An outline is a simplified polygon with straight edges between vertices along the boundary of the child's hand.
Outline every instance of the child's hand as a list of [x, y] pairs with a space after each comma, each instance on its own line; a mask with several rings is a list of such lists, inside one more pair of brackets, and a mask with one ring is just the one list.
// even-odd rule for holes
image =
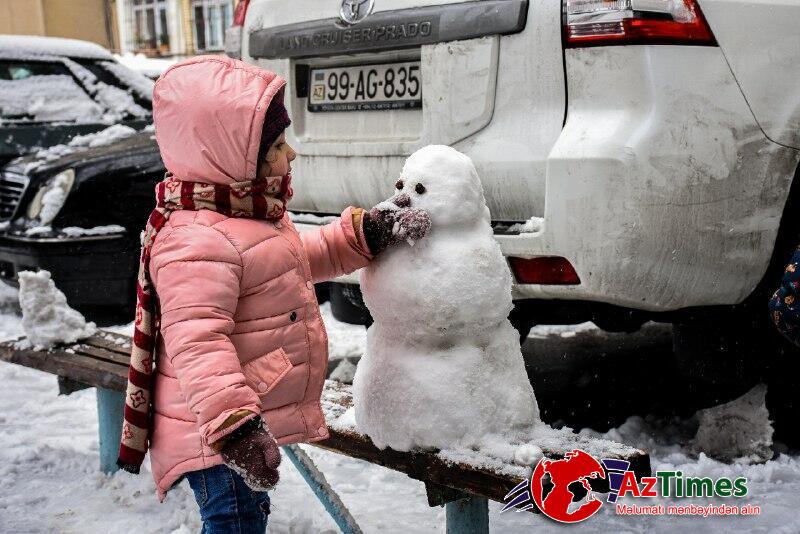
[[400, 208], [390, 203], [381, 203], [364, 214], [364, 234], [368, 245], [373, 255], [377, 255], [388, 247], [406, 240], [411, 244], [425, 235], [430, 228], [430, 218], [426, 211], [413, 208]]
[[221, 453], [224, 463], [241, 475], [248, 486], [255, 491], [266, 491], [274, 487], [279, 482], [279, 474], [278, 469], [281, 459], [280, 451], [276, 442], [260, 418], [256, 418], [241, 427], [245, 431], [240, 433], [239, 429], [227, 439], [222, 449]]

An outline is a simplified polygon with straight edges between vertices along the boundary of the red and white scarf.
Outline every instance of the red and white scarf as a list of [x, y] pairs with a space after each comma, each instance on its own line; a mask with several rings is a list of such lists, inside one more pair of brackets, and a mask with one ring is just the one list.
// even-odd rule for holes
[[158, 232], [165, 224], [173, 211], [209, 209], [228, 216], [269, 220], [281, 219], [293, 194], [290, 175], [282, 177], [271, 177], [226, 185], [181, 181], [168, 174], [165, 180], [156, 185], [156, 207], [150, 214], [143, 236], [137, 286], [137, 299], [134, 335], [132, 347], [118, 465], [129, 472], [138, 473], [148, 448], [152, 422], [152, 382], [155, 363], [156, 341], [160, 324], [157, 297], [151, 285], [149, 266], [151, 250]]

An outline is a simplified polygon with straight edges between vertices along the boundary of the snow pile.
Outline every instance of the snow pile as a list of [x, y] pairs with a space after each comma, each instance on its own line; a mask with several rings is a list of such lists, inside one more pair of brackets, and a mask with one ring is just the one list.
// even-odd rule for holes
[[99, 80], [92, 72], [72, 60], [64, 59], [65, 63], [84, 84], [90, 93], [106, 110], [102, 120], [109, 124], [117, 123], [130, 117], [141, 118], [148, 116], [150, 112], [137, 104], [131, 94], [127, 91], [118, 87], [109, 85]]
[[352, 383], [356, 370], [356, 366], [348, 358], [343, 358], [330, 375], [330, 379], [339, 382], [348, 384]]
[[409, 195], [412, 208], [424, 209], [430, 216], [432, 227], [428, 235], [412, 247], [403, 245], [387, 250], [361, 272], [361, 285], [365, 301], [375, 321], [367, 333], [367, 352], [358, 365], [354, 381], [355, 416], [358, 430], [370, 436], [377, 447], [406, 451], [416, 447], [445, 449], [460, 446], [469, 447], [491, 434], [504, 435], [531, 431], [539, 421], [537, 404], [523, 364], [518, 335], [506, 318], [511, 310], [511, 274], [491, 231], [490, 218], [477, 172], [469, 158], [446, 146], [428, 146], [411, 155], [399, 176], [402, 187], [395, 193]]
[[695, 449], [721, 461], [732, 461], [739, 458], [753, 463], [769, 461], [773, 455], [771, 447], [773, 430], [765, 403], [766, 386], [760, 384], [741, 397], [722, 405], [698, 411], [699, 427], [693, 443]]
[[47, 162], [55, 161], [65, 156], [82, 149], [95, 148], [109, 145], [115, 142], [133, 135], [138, 132], [133, 128], [122, 124], [115, 124], [98, 132], [82, 135], [78, 135], [72, 138], [69, 143], [65, 144], [55, 145], [39, 151], [35, 153], [35, 160], [26, 166], [25, 170], [26, 174]]
[[112, 59], [110, 52], [97, 44], [87, 41], [73, 39], [23, 35], [0, 35], [0, 55], [7, 57], [26, 57], [34, 55], [59, 56], [77, 57], [91, 59]]
[[354, 325], [338, 321], [333, 316], [329, 302], [320, 305], [321, 316], [326, 327], [329, 344], [329, 359], [333, 360], [352, 357], [357, 358], [362, 356], [366, 349], [366, 329], [361, 325]]
[[511, 225], [508, 229], [508, 233], [537, 233], [542, 231], [544, 223], [544, 219], [540, 217], [532, 217], [523, 223], [518, 223]]
[[102, 66], [108, 70], [122, 82], [133, 89], [139, 97], [152, 101], [152, 94], [154, 86], [154, 81], [142, 73], [131, 69], [126, 66], [114, 61], [102, 62]]
[[311, 213], [297, 213], [289, 211], [288, 215], [291, 221], [295, 223], [301, 223], [317, 225], [323, 225], [328, 224], [338, 219], [340, 216], [324, 216]]
[[53, 220], [65, 203], [71, 183], [72, 178], [64, 173], [57, 175], [51, 186], [44, 194], [41, 199], [42, 208], [39, 215], [39, 219], [44, 225]]
[[134, 135], [137, 131], [132, 127], [121, 124], [115, 124], [103, 130], [90, 134], [82, 135], [78, 135], [70, 139], [69, 146], [74, 147], [96, 148], [109, 145], [117, 141]]
[[36, 75], [17, 80], [0, 80], [0, 115], [6, 119], [40, 121], [72, 121], [91, 122], [101, 120], [105, 111], [68, 75]]
[[84, 317], [74, 309], [70, 308], [63, 293], [57, 289], [48, 271], [31, 272], [23, 270], [19, 275], [19, 300], [23, 316], [22, 324], [27, 340], [27, 344], [34, 346], [37, 350], [50, 348], [59, 343], [73, 343], [83, 338], [93, 335], [96, 331], [96, 325], [91, 322], [87, 323]]
[[125, 232], [125, 228], [119, 225], [103, 225], [91, 228], [73, 227], [66, 227], [60, 230], [60, 233], [69, 237], [95, 236], [112, 234]]
[[157, 78], [171, 66], [176, 63], [179, 59], [155, 58], [150, 58], [140, 53], [134, 54], [129, 52], [122, 55], [114, 55], [118, 62], [128, 69], [135, 71], [149, 78], [153, 79]]

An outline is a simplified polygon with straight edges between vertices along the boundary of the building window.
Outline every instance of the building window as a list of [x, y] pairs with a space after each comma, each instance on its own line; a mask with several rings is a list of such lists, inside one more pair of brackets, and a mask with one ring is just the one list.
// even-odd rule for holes
[[222, 50], [224, 46], [224, 38], [225, 30], [232, 24], [233, 12], [233, 0], [192, 0], [194, 21], [193, 32], [196, 51], [209, 51]]
[[133, 17], [134, 29], [134, 48], [149, 55], [164, 54], [170, 54], [170, 42], [167, 21], [167, 11], [166, 0], [133, 0], [131, 8]]

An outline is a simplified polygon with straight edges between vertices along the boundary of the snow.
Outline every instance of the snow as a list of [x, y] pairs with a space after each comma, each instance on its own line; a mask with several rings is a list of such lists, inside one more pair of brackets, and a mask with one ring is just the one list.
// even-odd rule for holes
[[72, 138], [68, 145], [72, 147], [82, 147], [95, 148], [109, 145], [117, 141], [134, 135], [137, 131], [132, 127], [121, 124], [116, 124], [98, 132], [84, 135], [79, 135]]
[[91, 122], [101, 120], [105, 111], [76, 82], [70, 75], [36, 75], [17, 80], [0, 80], [0, 115], [7, 119], [43, 121], [70, 121]]
[[507, 231], [510, 233], [537, 233], [543, 230], [544, 218], [534, 216], [523, 223], [517, 223], [510, 226]]
[[[0, 480], [0, 508], [3, 517], [0, 531], [34, 533], [83, 533], [132, 532], [167, 534], [183, 534], [200, 531], [199, 513], [187, 483], [183, 482], [171, 491], [165, 504], [158, 503], [147, 460], [143, 473], [137, 477], [121, 471], [109, 477], [98, 472], [97, 422], [94, 389], [85, 390], [66, 396], [58, 396], [55, 376], [5, 362], [0, 362]], [[672, 518], [616, 516], [612, 508], [605, 505], [595, 517], [568, 529], [577, 532], [612, 532], [670, 534], [677, 531], [730, 534], [755, 532], [796, 533], [798, 497], [800, 493], [800, 457], [783, 455], [762, 465], [726, 464], [695, 453], [690, 445], [697, 425], [680, 420], [631, 417], [624, 425], [603, 434], [584, 430], [586, 436], [601, 437], [650, 450], [653, 470], [680, 470], [688, 476], [730, 477], [747, 476], [750, 494], [738, 504], [749, 503], [762, 506], [762, 515], [750, 518]], [[303, 446], [347, 505], [365, 532], [416, 534], [444, 531], [444, 509], [427, 505], [423, 484], [402, 474], [331, 452]], [[281, 482], [271, 494], [270, 534], [327, 533], [339, 532], [290, 461], [281, 464]], [[563, 532], [565, 528], [537, 514], [507, 512], [500, 515], [501, 503], [490, 502], [490, 531], [514, 534]], [[13, 339], [23, 333], [14, 289], [0, 283], [0, 339]], [[344, 339], [352, 326], [337, 322], [328, 314], [324, 318], [329, 333]], [[132, 325], [117, 327], [123, 333], [130, 333]], [[347, 412], [338, 419], [346, 424]]]
[[60, 233], [66, 236], [71, 237], [94, 236], [106, 235], [125, 232], [125, 228], [119, 225], [102, 225], [91, 228], [71, 227], [67, 227], [60, 229]]
[[0, 57], [14, 57], [36, 55], [61, 56], [94, 59], [113, 59], [112, 55], [104, 48], [92, 42], [63, 38], [17, 35], [0, 35]]
[[83, 83], [94, 97], [106, 110], [102, 121], [110, 124], [122, 121], [130, 116], [140, 118], [150, 115], [149, 111], [138, 105], [127, 91], [121, 88], [109, 85], [99, 80], [92, 72], [75, 62], [64, 58], [64, 62]]
[[169, 58], [149, 58], [143, 54], [139, 53], [135, 54], [129, 52], [122, 55], [114, 55], [118, 62], [130, 69], [138, 72], [149, 78], [157, 78], [171, 66], [176, 63], [179, 59]]
[[47, 225], [54, 219], [61, 209], [66, 201], [67, 196], [72, 185], [73, 177], [60, 172], [42, 197], [41, 201], [42, 207], [39, 216], [40, 225]]
[[317, 225], [324, 225], [332, 222], [339, 218], [339, 216], [322, 216], [310, 213], [296, 213], [290, 211], [288, 214], [291, 221], [295, 223], [301, 223]]
[[[402, 189], [395, 195], [409, 195], [412, 207], [428, 212], [432, 225], [429, 234], [413, 246], [400, 245], [387, 250], [361, 271], [361, 289], [374, 321], [367, 334], [367, 350], [356, 369], [353, 391], [357, 429], [371, 438], [377, 447], [405, 451], [415, 448], [452, 449], [478, 447], [492, 450], [485, 437], [498, 434], [497, 443], [513, 434], [521, 447], [526, 441], [524, 436], [538, 426], [538, 407], [524, 368], [518, 335], [506, 318], [512, 308], [511, 292], [512, 276], [493, 234], [480, 180], [470, 158], [446, 146], [427, 146], [410, 155], [401, 172]], [[416, 193], [418, 183], [425, 185], [424, 193]]]
[[329, 350], [329, 359], [333, 360], [337, 360], [345, 358], [357, 358], [362, 356], [366, 349], [366, 329], [361, 325], [353, 325], [337, 321], [333, 316], [329, 303], [325, 303], [320, 306], [321, 315], [325, 324], [336, 324], [337, 328], [328, 330]]
[[110, 145], [115, 142], [133, 135], [138, 132], [133, 128], [122, 124], [115, 124], [98, 132], [82, 135], [78, 135], [72, 138], [69, 143], [56, 145], [38, 151], [35, 155], [35, 160], [26, 165], [25, 172], [26, 174], [48, 162], [54, 161], [82, 149], [93, 148]]
[[132, 88], [140, 97], [148, 100], [152, 100], [152, 94], [154, 86], [154, 82], [144, 74], [128, 67], [115, 61], [101, 62], [101, 65], [118, 78], [122, 83]]
[[50, 348], [59, 343], [73, 343], [80, 339], [91, 336], [96, 332], [95, 324], [91, 322], [87, 323], [83, 316], [67, 304], [64, 294], [56, 288], [49, 272], [43, 270], [38, 272], [22, 271], [18, 274], [20, 286], [19, 299], [22, 315], [22, 325], [26, 338], [23, 344], [27, 346], [33, 345], [37, 350]]
[[330, 379], [340, 382], [349, 384], [352, 383], [355, 374], [356, 366], [348, 359], [342, 359], [330, 375]]
[[755, 463], [768, 461], [772, 456], [772, 439], [773, 429], [769, 419], [769, 414], [765, 404], [766, 386], [760, 384], [741, 397], [727, 403], [698, 412], [699, 428], [694, 440], [694, 448], [714, 458], [729, 462], [737, 459]]

